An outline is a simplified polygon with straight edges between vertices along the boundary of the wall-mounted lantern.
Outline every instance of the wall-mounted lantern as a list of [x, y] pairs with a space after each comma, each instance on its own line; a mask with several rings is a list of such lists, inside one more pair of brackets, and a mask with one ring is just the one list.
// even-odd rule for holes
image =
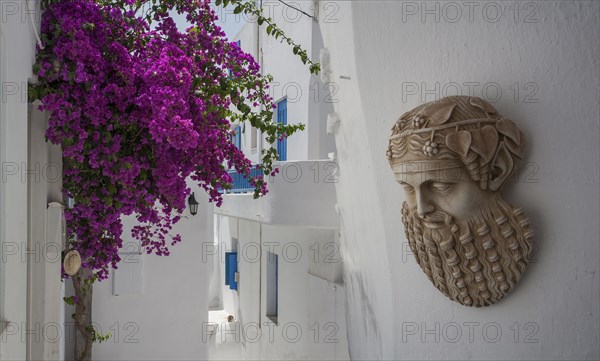
[[198, 203], [195, 198], [194, 193], [192, 193], [188, 198], [188, 202], [190, 210], [190, 212], [193, 216], [197, 214], [198, 208]]

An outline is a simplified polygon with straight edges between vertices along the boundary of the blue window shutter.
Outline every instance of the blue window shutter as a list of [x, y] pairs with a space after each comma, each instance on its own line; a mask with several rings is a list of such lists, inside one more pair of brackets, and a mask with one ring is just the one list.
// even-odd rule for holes
[[230, 289], [234, 290], [238, 289], [237, 285], [237, 281], [235, 279], [235, 274], [237, 273], [238, 269], [237, 256], [237, 252], [234, 252], [232, 256], [231, 255], [232, 260], [231, 260], [233, 267], [233, 272], [231, 272], [230, 287]]
[[[277, 103], [277, 122], [287, 126], [287, 99], [283, 99]], [[287, 161], [287, 138], [277, 141], [277, 149], [279, 156], [280, 161]]]
[[229, 276], [228, 276], [230, 272], [230, 260], [228, 257], [226, 252], [225, 261], [225, 285], [229, 286]]
[[228, 287], [233, 290], [237, 290], [237, 283], [235, 280], [235, 274], [237, 271], [237, 252], [225, 252], [225, 284], [230, 286]]

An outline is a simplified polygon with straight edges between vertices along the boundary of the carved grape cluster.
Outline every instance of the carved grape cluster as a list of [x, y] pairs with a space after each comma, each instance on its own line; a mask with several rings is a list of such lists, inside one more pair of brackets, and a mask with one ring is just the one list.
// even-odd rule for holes
[[420, 114], [416, 114], [413, 119], [413, 123], [415, 128], [419, 128], [425, 125], [426, 121], [426, 117]]
[[423, 152], [426, 156], [430, 156], [437, 155], [439, 151], [438, 144], [439, 143], [433, 142], [428, 140], [423, 147]]

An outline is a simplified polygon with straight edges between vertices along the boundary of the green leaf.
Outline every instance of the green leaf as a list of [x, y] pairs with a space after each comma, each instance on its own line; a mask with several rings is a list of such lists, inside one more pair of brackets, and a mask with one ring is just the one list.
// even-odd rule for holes
[[234, 14], [238, 14], [242, 12], [243, 11], [243, 7], [242, 5], [238, 5], [234, 10]]

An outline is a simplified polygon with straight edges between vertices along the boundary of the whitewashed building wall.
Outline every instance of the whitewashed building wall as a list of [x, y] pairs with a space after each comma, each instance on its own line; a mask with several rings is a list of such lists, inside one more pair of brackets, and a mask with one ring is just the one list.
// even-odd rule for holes
[[28, 104], [27, 91], [29, 84], [36, 81], [32, 68], [35, 58], [35, 29], [39, 30], [40, 10], [38, 1], [15, 0], [0, 2], [0, 155], [1, 159], [0, 210], [1, 261], [0, 268], [0, 359], [39, 359], [58, 360], [64, 357], [63, 342], [67, 331], [64, 322], [63, 286], [61, 282], [60, 265], [63, 242], [61, 179], [62, 170], [60, 148], [45, 143], [46, 114], [39, 112], [36, 104]]
[[[335, 193], [334, 184], [337, 180], [337, 164], [327, 157], [336, 150], [333, 137], [327, 134], [327, 115], [332, 112], [334, 98], [318, 76], [310, 74], [308, 69], [293, 52], [289, 45], [266, 35], [264, 25], [258, 30], [256, 22], [248, 22], [234, 39], [240, 42], [243, 49], [259, 59], [263, 73], [274, 75], [271, 93], [276, 102], [287, 98], [287, 124], [304, 123], [306, 128], [287, 139], [287, 161], [278, 163], [280, 173], [273, 179], [269, 179], [269, 194], [261, 199], [253, 200], [251, 194], [227, 194], [221, 209], [215, 209], [215, 218], [219, 256], [214, 259], [221, 264], [221, 272], [212, 275], [221, 281], [221, 293], [213, 296], [219, 298], [225, 314], [234, 316], [239, 334], [237, 339], [225, 330], [225, 324], [215, 335], [216, 348], [211, 352], [211, 359], [221, 359], [226, 355], [234, 355], [231, 344], [242, 349], [236, 355], [249, 359], [348, 359], [345, 314], [345, 295], [339, 246], [339, 224], [335, 206]], [[284, 32], [306, 49], [311, 59], [317, 63], [323, 43], [318, 24], [308, 17], [275, 1], [263, 2], [265, 13], [274, 19]], [[239, 285], [237, 290], [230, 290], [224, 283], [224, 252], [233, 250], [232, 238], [237, 241]], [[247, 123], [240, 148], [256, 163], [260, 162], [260, 150], [268, 146], [264, 140], [255, 151], [251, 146], [251, 128]], [[278, 320], [267, 316], [272, 298], [268, 295], [273, 283], [277, 284]], [[269, 254], [276, 254], [278, 258], [278, 278], [275, 283], [269, 271]], [[310, 14], [315, 12], [311, 2], [303, 2], [301, 9]]]
[[[340, 168], [337, 199], [341, 215], [345, 283], [348, 296], [348, 333], [352, 359], [597, 359], [599, 355], [599, 265], [598, 258], [599, 176], [598, 101], [599, 97], [599, 46], [596, 35], [600, 30], [599, 3], [590, 1], [532, 2], [477, 2], [341, 1], [335, 3], [337, 21], [320, 24], [331, 59], [332, 80], [340, 85], [339, 103], [334, 107], [341, 120], [336, 142]], [[491, 102], [501, 114], [514, 120], [524, 130], [529, 146], [519, 180], [505, 191], [508, 201], [525, 209], [534, 226], [535, 257], [517, 288], [497, 305], [483, 309], [469, 308], [448, 300], [431, 285], [408, 251], [400, 214], [404, 194], [392, 175], [385, 154], [391, 127], [402, 113], [426, 101], [457, 94], [481, 96]]]

